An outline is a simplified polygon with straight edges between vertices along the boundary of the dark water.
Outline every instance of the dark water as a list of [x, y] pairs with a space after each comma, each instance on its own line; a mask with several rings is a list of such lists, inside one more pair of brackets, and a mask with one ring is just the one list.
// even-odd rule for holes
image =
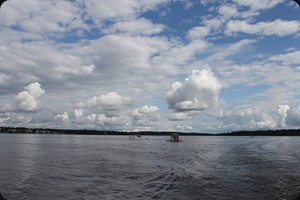
[[226, 199], [268, 199], [272, 200], [281, 199], [294, 199], [300, 191], [300, 137], [184, 137], [182, 143], [174, 143], [166, 142], [167, 137], [144, 137], [140, 140], [132, 140], [124, 136], [91, 136], [47, 135], [16, 135], [0, 134], [0, 192], [9, 200], [50, 200], [105, 199], [109, 200], [122, 199], [161, 199], [165, 200], [172, 199], [188, 200], [199, 199]]

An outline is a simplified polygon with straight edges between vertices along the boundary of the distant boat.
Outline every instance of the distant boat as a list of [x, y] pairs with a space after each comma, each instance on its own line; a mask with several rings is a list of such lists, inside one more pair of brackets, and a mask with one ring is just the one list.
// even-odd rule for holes
[[131, 133], [130, 131], [129, 138], [132, 139], [140, 139], [141, 137], [140, 133], [136, 132], [138, 133], [132, 131]]
[[141, 137], [140, 133], [138, 132], [134, 132], [134, 121], [133, 119], [132, 126], [132, 130], [129, 135], [129, 138], [132, 139], [140, 139]]
[[175, 133], [174, 133], [170, 135], [170, 139], [166, 141], [171, 142], [181, 142], [182, 141], [179, 136], [179, 134]]

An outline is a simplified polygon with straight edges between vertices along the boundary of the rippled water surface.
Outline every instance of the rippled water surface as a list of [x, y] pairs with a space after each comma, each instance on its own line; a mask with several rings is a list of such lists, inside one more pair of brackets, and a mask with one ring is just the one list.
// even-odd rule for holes
[[71, 200], [84, 199], [88, 200], [99, 199], [128, 199], [132, 200], [137, 199], [180, 199], [184, 200], [201, 199], [276, 199], [294, 199], [300, 191], [300, 137], [183, 137], [183, 142], [177, 143], [166, 142], [167, 137], [155, 137], [145, 136], [140, 140], [131, 140], [126, 136], [89, 136], [67, 135], [20, 135], [0, 134], [0, 193], [9, 200], [43, 200], [56, 199]]

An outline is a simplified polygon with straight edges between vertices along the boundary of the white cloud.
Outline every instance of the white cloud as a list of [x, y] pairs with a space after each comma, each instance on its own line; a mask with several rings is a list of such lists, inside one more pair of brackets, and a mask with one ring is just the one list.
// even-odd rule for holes
[[160, 117], [160, 110], [157, 106], [153, 106], [145, 105], [145, 106], [138, 108], [132, 111], [131, 115], [132, 117], [132, 127], [134, 130], [134, 131], [138, 130], [142, 131], [141, 130], [145, 131], [146, 130], [153, 130], [154, 125], [155, 126], [158, 127], [158, 123], [161, 118]]
[[137, 121], [134, 122], [140, 124], [142, 120], [144, 124], [146, 122], [149, 123], [150, 121], [153, 122], [158, 121], [160, 118], [159, 111], [161, 110], [156, 106], [152, 106], [146, 105], [142, 107], [134, 110], [132, 113], [133, 119]]
[[[22, 82], [35, 81], [56, 82], [57, 86], [58, 81], [64, 81], [69, 78], [70, 82], [75, 78], [87, 76], [94, 72], [96, 67], [93, 65], [92, 60], [88, 59], [85, 52], [85, 47], [80, 45], [61, 44], [59, 45], [49, 41], [34, 41], [30, 42], [13, 42], [5, 44], [6, 48], [2, 55], [2, 69], [10, 72], [5, 74], [10, 77], [12, 83], [25, 84]], [[11, 73], [12, 69], [16, 73]]]
[[176, 130], [184, 132], [188, 131], [189, 132], [193, 130], [193, 127], [192, 127], [188, 125], [177, 125], [176, 128]]
[[0, 23], [7, 26], [14, 25], [16, 25], [18, 21], [22, 20], [23, 18], [28, 17], [28, 13], [33, 12], [40, 12], [40, 5], [38, 0], [28, 0], [26, 4], [21, 4], [16, 0], [11, 0], [11, 1], [5, 3], [5, 9], [1, 8], [0, 17]]
[[[152, 130], [174, 127], [184, 131], [188, 127], [200, 132], [203, 127], [213, 131], [286, 127], [300, 125], [299, 109], [293, 104], [298, 104], [300, 65], [297, 39], [300, 29], [291, 3], [279, 5], [285, 0], [245, 0], [221, 1], [211, 0], [173, 2], [168, 0], [121, 0], [117, 2], [109, 0], [78, 0], [72, 1], [26, 0], [26, 4], [21, 4], [16, 0], [9, 0], [0, 13], [0, 69], [0, 91], [1, 95], [0, 110], [0, 124], [63, 127], [67, 121], [71, 127], [87, 127], [116, 130], [129, 130], [133, 118], [137, 129]], [[197, 69], [185, 81], [173, 83], [171, 90], [166, 94], [169, 85], [190, 73], [193, 69]], [[43, 83], [43, 87], [47, 88], [47, 96], [40, 85], [32, 84], [26, 87], [21, 92], [17, 89], [34, 82]], [[166, 99], [171, 111], [168, 116], [163, 105]], [[188, 17], [194, 9], [206, 11]], [[233, 106], [227, 111], [221, 99], [226, 99], [226, 106]], [[278, 15], [277, 8], [289, 13]], [[182, 14], [176, 15], [177, 9], [181, 9]], [[200, 70], [208, 67], [213, 70]], [[73, 102], [82, 102], [76, 106]], [[162, 107], [149, 105], [153, 103]], [[222, 86], [226, 88], [220, 93]], [[266, 102], [263, 107], [260, 102]], [[276, 40], [276, 44], [269, 43]], [[242, 107], [246, 103], [251, 105]]]
[[97, 114], [94, 119], [97, 125], [104, 126], [120, 126], [126, 124], [127, 121], [125, 117], [121, 116], [113, 116], [109, 117], [104, 114]]
[[96, 114], [91, 114], [87, 116], [87, 121], [90, 123], [94, 122], [96, 119]]
[[90, 0], [85, 2], [86, 7], [88, 12], [92, 18], [94, 22], [94, 23], [98, 24], [105, 20], [109, 19], [118, 18], [127, 18], [134, 17], [140, 8], [136, 1], [128, 0], [121, 0], [117, 2], [117, 3], [109, 0], [104, 0], [100, 2], [97, 0]]
[[195, 27], [190, 30], [189, 29], [188, 36], [188, 37], [190, 40], [199, 39], [206, 37], [208, 34], [209, 36], [210, 30], [210, 28], [205, 26], [200, 26], [202, 27]]
[[288, 109], [286, 118], [285, 119], [286, 124], [291, 127], [299, 127], [300, 125], [300, 108], [299, 103], [298, 105], [290, 106], [290, 109]]
[[223, 60], [227, 57], [230, 56], [238, 54], [244, 51], [243, 50], [244, 48], [256, 42], [256, 40], [252, 39], [245, 39], [243, 40], [242, 40], [230, 45], [225, 49], [220, 50], [216, 53], [212, 55], [207, 58], [208, 62], [213, 62]]
[[272, 8], [273, 7], [280, 3], [284, 2], [284, 0], [232, 0], [240, 6], [245, 6], [250, 7], [250, 9], [254, 11], [259, 10]]
[[162, 4], [167, 3], [170, 1], [168, 0], [138, 0], [138, 4], [139, 3], [141, 7], [141, 11], [145, 12], [149, 10], [155, 10], [156, 7]]
[[281, 124], [279, 124], [283, 127], [286, 127], [286, 121], [287, 113], [290, 108], [289, 105], [279, 105], [278, 108], [278, 112], [282, 117]]
[[124, 97], [115, 92], [109, 92], [109, 93], [91, 98], [87, 100], [86, 106], [91, 107], [101, 107], [108, 110], [113, 110], [120, 109], [127, 105], [131, 104], [131, 102], [130, 98], [126, 97]]
[[215, 30], [219, 29], [227, 20], [223, 17], [219, 16], [216, 16], [216, 17], [208, 19], [207, 19], [203, 21], [205, 26]]
[[81, 70], [83, 73], [88, 74], [92, 73], [94, 71], [95, 67], [94, 65], [85, 65], [87, 66], [83, 66]]
[[25, 90], [21, 92], [16, 96], [17, 106], [20, 109], [24, 111], [34, 111], [37, 109], [38, 105], [38, 99], [41, 95], [45, 94], [45, 90], [41, 88], [41, 85], [37, 82], [33, 83], [24, 88]]
[[140, 18], [136, 20], [126, 21], [121, 21], [117, 22], [108, 28], [103, 31], [106, 33], [110, 33], [108, 34], [117, 33], [121, 33], [137, 35], [148, 35], [157, 34], [164, 30], [164, 25], [160, 24], [153, 24], [151, 21], [144, 18]]
[[67, 112], [65, 112], [62, 114], [55, 115], [57, 116], [55, 117], [58, 121], [63, 122], [69, 122], [69, 116]]
[[184, 83], [174, 82], [170, 91], [166, 95], [166, 99], [168, 103], [170, 109], [180, 112], [200, 110], [204, 110], [208, 108], [213, 107], [218, 104], [219, 100], [219, 93], [222, 87], [222, 86], [210, 70], [193, 70], [191, 75], [185, 79]]
[[83, 116], [83, 112], [82, 109], [76, 109], [74, 110], [75, 114], [75, 118], [77, 119], [79, 119]]
[[[144, 75], [148, 75], [156, 76], [163, 71], [167, 73], [168, 67], [167, 69], [158, 62], [156, 62], [157, 58], [161, 58], [160, 52], [168, 50], [170, 46], [169, 42], [163, 38], [149, 37], [139, 36], [117, 35], [107, 35], [98, 40], [93, 43], [89, 49], [94, 56], [95, 60], [96, 72], [99, 72], [99, 75], [105, 74], [105, 77], [110, 77], [111, 79], [115, 79], [119, 81], [124, 80], [129, 81], [136, 72], [139, 76]], [[157, 54], [160, 56], [152, 57]]]
[[233, 108], [222, 109], [214, 113], [210, 113], [209, 120], [213, 121], [219, 119], [215, 122], [209, 122], [209, 124], [215, 124], [216, 127], [212, 129], [216, 129], [225, 130], [248, 130], [275, 129], [286, 128], [285, 124], [287, 118], [286, 114], [289, 112], [288, 105], [280, 105], [276, 106], [275, 104], [257, 103], [258, 104], [249, 105], [237, 106]]
[[22, 126], [22, 125], [30, 123], [30, 121], [31, 119], [24, 115], [19, 113], [5, 113], [7, 114], [2, 114], [0, 117], [0, 124], [3, 126]]
[[237, 16], [239, 13], [236, 6], [234, 5], [230, 5], [231, 4], [227, 5], [224, 5], [220, 7], [219, 12], [219, 13], [225, 17], [231, 18], [229, 17]]
[[22, 91], [24, 92], [20, 92], [16, 97], [16, 99], [18, 103], [18, 108], [25, 111], [32, 111], [36, 110], [37, 106], [37, 102], [35, 98], [26, 91]]
[[193, 60], [196, 53], [203, 52], [210, 45], [209, 43], [203, 40], [196, 40], [186, 44], [176, 44], [172, 47], [163, 52], [158, 56], [153, 59], [153, 64], [156, 64], [157, 66], [164, 67], [171, 70], [175, 70], [177, 66], [181, 66], [186, 65], [192, 60]]
[[143, 115], [157, 113], [159, 110], [160, 109], [156, 106], [150, 106], [146, 105], [142, 107], [134, 110], [132, 114], [133, 116], [137, 116], [138, 117]]
[[275, 21], [269, 22], [259, 22], [255, 24], [249, 24], [247, 21], [243, 20], [231, 20], [227, 23], [225, 33], [230, 35], [236, 33], [240, 32], [250, 34], [255, 34], [267, 36], [275, 35], [280, 37], [294, 34], [298, 33], [300, 30], [300, 25], [299, 21], [287, 21], [280, 19], [276, 19]]
[[257, 117], [257, 118], [254, 124], [256, 130], [257, 129], [274, 129], [278, 127], [278, 122], [269, 114], [262, 114], [258, 116]]
[[[69, 1], [55, 1], [55, 2], [46, 0], [42, 1], [36, 0], [28, 0], [25, 4], [21, 4], [16, 1], [10, 1], [7, 5], [3, 12], [0, 16], [0, 24], [7, 26], [15, 26], [19, 28], [28, 33], [51, 34], [54, 36], [53, 33], [61, 33], [69, 31], [72, 29], [80, 28], [87, 29], [89, 28], [82, 21], [78, 22], [81, 18], [81, 12], [79, 7], [74, 6], [76, 5]], [[76, 24], [78, 26], [73, 26]]]
[[168, 117], [169, 120], [172, 121], [181, 121], [191, 119], [191, 116], [189, 116], [189, 113], [185, 112], [172, 112]]
[[85, 2], [86, 7], [89, 14], [93, 20], [95, 24], [99, 24], [105, 20], [115, 20], [120, 18], [127, 19], [131, 19], [136, 17], [139, 13], [144, 12], [145, 12], [150, 9], [154, 9], [157, 5], [168, 2], [166, 1], [168, 0], [156, 0], [152, 1], [146, 0], [119, 0], [117, 3], [113, 1], [107, 0], [103, 0], [100, 2], [97, 0], [90, 0]]
[[284, 54], [274, 55], [268, 58], [269, 62], [270, 61], [282, 62], [285, 65], [291, 65], [298, 64], [299, 66], [300, 62], [300, 51], [295, 51], [288, 53]]
[[41, 95], [45, 94], [45, 90], [41, 88], [41, 84], [37, 82], [33, 83], [32, 83], [27, 86], [24, 88], [25, 90], [26, 91], [32, 96], [36, 98], [40, 97]]

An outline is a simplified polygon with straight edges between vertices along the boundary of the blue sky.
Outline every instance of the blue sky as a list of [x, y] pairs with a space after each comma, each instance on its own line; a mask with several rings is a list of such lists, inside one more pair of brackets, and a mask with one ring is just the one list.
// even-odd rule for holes
[[211, 133], [244, 130], [299, 128], [300, 124], [300, 44], [300, 9], [295, 2], [288, 0], [228, 0], [224, 1], [206, 0], [121, 0], [117, 1], [97, 0], [49, 1], [45, 0], [9, 0], [2, 5], [0, 12], [0, 95], [0, 126], [15, 126], [131, 131], [133, 121], [136, 130], [201, 132]]

